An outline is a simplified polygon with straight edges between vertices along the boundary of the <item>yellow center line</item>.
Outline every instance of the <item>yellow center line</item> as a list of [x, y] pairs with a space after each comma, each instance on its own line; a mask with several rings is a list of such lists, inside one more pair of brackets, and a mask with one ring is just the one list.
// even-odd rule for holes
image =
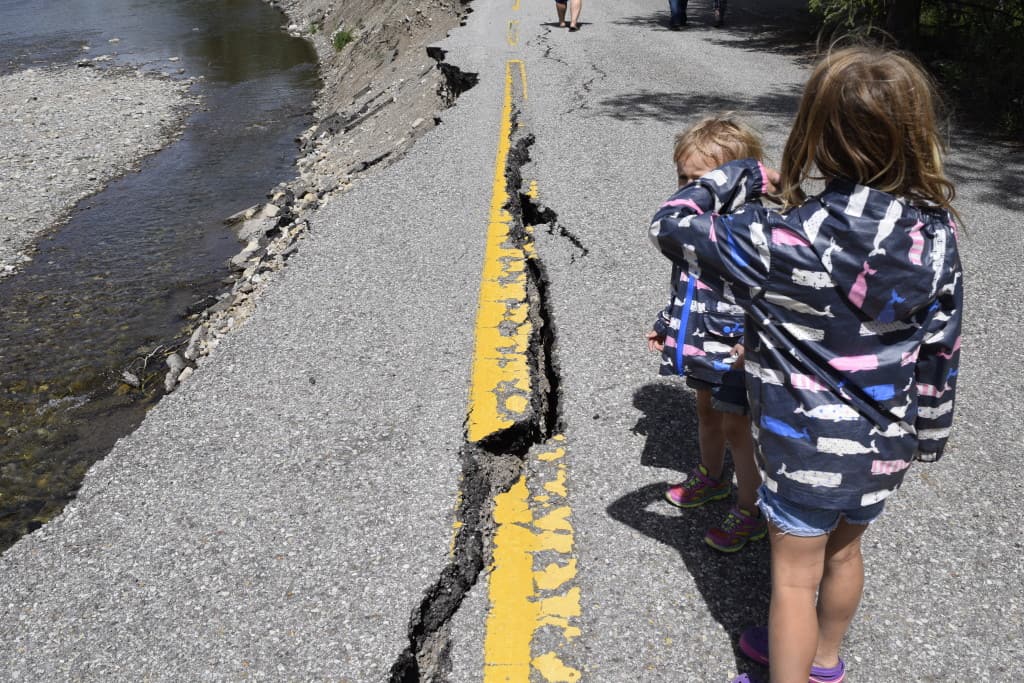
[[[484, 683], [530, 683], [532, 675], [550, 683], [577, 683], [582, 672], [565, 663], [563, 647], [581, 634], [577, 622], [581, 613], [580, 588], [574, 584], [578, 566], [573, 556], [574, 536], [568, 499], [564, 436], [558, 435], [538, 450], [529, 480], [524, 474], [507, 492], [496, 496], [493, 517], [496, 526], [488, 591], [491, 606], [487, 616], [484, 649]], [[476, 325], [476, 335], [467, 420], [467, 441], [476, 443], [530, 417], [533, 388], [528, 355], [531, 328], [527, 290], [527, 259], [536, 257], [529, 240], [523, 247], [513, 237], [506, 172], [511, 143], [515, 78], [518, 74], [520, 98], [528, 97], [525, 62], [515, 59], [506, 62], [503, 100]], [[534, 654], [534, 637], [540, 629], [562, 635], [552, 649]], [[510, 47], [518, 43], [519, 21], [511, 20], [507, 35]], [[535, 182], [527, 190], [536, 197]], [[554, 641], [549, 637], [543, 641], [550, 647]]]
[[[543, 494], [523, 476], [507, 492], [496, 496], [493, 517], [496, 527], [488, 593], [491, 606], [487, 617], [484, 647], [484, 683], [529, 683], [533, 671], [543, 680], [553, 683], [574, 683], [581, 678], [581, 672], [565, 663], [560, 652], [550, 650], [536, 655], [532, 653], [534, 636], [542, 627], [561, 631], [563, 647], [580, 635], [580, 629], [572, 622], [581, 616], [580, 588], [574, 585], [578, 564], [573, 556], [574, 532], [570, 518], [571, 512], [565, 496], [565, 449], [560, 435], [535, 456], [536, 478], [549, 493]], [[552, 480], [559, 482], [559, 486], [551, 487]], [[560, 492], [550, 496], [552, 488]]]
[[519, 21], [515, 19], [509, 21], [507, 32], [507, 42], [510, 47], [514, 47], [518, 45], [519, 31]]
[[512, 426], [515, 422], [528, 416], [532, 387], [527, 354], [532, 326], [528, 318], [526, 254], [510, 235], [513, 219], [506, 207], [510, 203], [505, 174], [511, 141], [513, 94], [513, 66], [517, 65], [525, 90], [525, 72], [521, 60], [509, 60], [506, 64], [505, 83], [498, 146], [495, 162], [490, 211], [476, 325], [476, 339], [468, 410], [467, 437], [470, 442], [477, 442]]

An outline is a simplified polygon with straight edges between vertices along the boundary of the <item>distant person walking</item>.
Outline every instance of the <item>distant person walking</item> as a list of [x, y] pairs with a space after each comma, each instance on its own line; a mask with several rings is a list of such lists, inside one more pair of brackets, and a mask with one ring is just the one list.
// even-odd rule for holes
[[674, 30], [678, 30], [687, 24], [687, 12], [688, 0], [669, 0], [670, 18], [670, 29]]
[[727, 0], [714, 0], [713, 4], [715, 24], [716, 27], [720, 27], [724, 25], [724, 20], [727, 4]]
[[564, 28], [567, 26], [566, 21], [567, 8], [569, 11], [569, 20], [568, 27], [569, 31], [575, 31], [579, 30], [579, 17], [582, 7], [582, 0], [568, 0], [568, 2], [556, 0], [556, 7], [559, 23], [559, 27]]
[[[838, 651], [862, 597], [864, 578], [861, 538], [913, 463], [940, 459], [950, 433], [960, 356], [963, 286], [953, 207], [954, 187], [944, 171], [933, 84], [912, 58], [879, 48], [850, 47], [827, 54], [810, 75], [783, 154], [781, 174], [767, 169], [754, 159], [730, 162], [677, 192], [655, 215], [649, 235], [664, 255], [746, 310], [753, 327], [744, 334], [748, 391], [764, 477], [758, 503], [770, 526], [772, 587], [768, 626], [748, 629], [738, 643], [747, 657], [770, 666], [771, 683], [839, 682], [847, 671]], [[779, 189], [786, 208], [781, 213], [750, 202], [737, 207], [737, 197], [756, 198]], [[822, 193], [808, 198], [800, 185], [810, 178], [825, 179]], [[747, 673], [733, 683], [750, 683]]]
[[[688, 0], [669, 0], [670, 18], [670, 24], [669, 26], [671, 30], [678, 30], [687, 25], [688, 21], [687, 12]], [[724, 24], [724, 20], [727, 4], [727, 0], [713, 0], [714, 20], [714, 25], [719, 28]]]

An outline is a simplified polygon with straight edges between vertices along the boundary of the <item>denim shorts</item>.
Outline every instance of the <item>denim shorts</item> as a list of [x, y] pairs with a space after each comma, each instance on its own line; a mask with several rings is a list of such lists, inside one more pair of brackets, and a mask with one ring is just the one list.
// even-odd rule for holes
[[884, 508], [885, 501], [880, 501], [869, 506], [847, 510], [831, 510], [804, 506], [788, 500], [770, 491], [765, 485], [761, 485], [758, 490], [757, 504], [768, 521], [776, 526], [782, 533], [802, 537], [812, 537], [826, 535], [837, 527], [841, 518], [845, 518], [849, 524], [868, 525], [880, 516]]

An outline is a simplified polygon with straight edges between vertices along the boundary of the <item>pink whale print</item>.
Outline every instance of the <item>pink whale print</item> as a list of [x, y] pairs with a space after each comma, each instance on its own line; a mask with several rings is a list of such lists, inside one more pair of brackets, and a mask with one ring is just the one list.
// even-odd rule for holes
[[684, 206], [693, 210], [694, 210], [697, 215], [701, 215], [704, 211], [693, 200], [687, 199], [671, 199], [663, 204], [661, 208]]
[[866, 261], [864, 262], [862, 272], [858, 274], [852, 287], [849, 294], [849, 301], [859, 308], [863, 306], [864, 300], [866, 296], [867, 289], [866, 276], [876, 274], [877, 270], [871, 269]]
[[827, 387], [820, 382], [817, 378], [811, 375], [792, 373], [790, 375], [790, 382], [793, 387], [798, 389], [810, 391], [827, 391]]
[[936, 354], [938, 356], [948, 360], [952, 358], [954, 353], [960, 349], [961, 345], [962, 337], [958, 337], [955, 341], [954, 345], [952, 350], [948, 352], [940, 352]]
[[688, 344], [683, 344], [683, 354], [686, 356], [706, 356], [705, 350]]
[[873, 354], [838, 357], [829, 360], [829, 365], [841, 371], [852, 372], [874, 370], [878, 368], [878, 357]]
[[919, 221], [910, 229], [909, 236], [911, 240], [911, 246], [908, 252], [908, 258], [910, 262], [916, 265], [922, 265], [922, 258], [924, 247], [924, 239], [921, 233], [924, 224]]
[[772, 239], [773, 243], [779, 245], [808, 247], [812, 245], [803, 237], [786, 229], [776, 228], [772, 230]]
[[923, 383], [918, 383], [916, 386], [919, 396], [932, 397], [940, 397], [950, 389], [947, 384], [940, 388], [935, 385]]
[[909, 364], [915, 363], [919, 355], [920, 347], [916, 347], [913, 351], [907, 352], [902, 354], [901, 366], [905, 366]]
[[912, 464], [908, 461], [900, 460], [872, 460], [871, 473], [877, 475], [892, 474], [908, 468]]

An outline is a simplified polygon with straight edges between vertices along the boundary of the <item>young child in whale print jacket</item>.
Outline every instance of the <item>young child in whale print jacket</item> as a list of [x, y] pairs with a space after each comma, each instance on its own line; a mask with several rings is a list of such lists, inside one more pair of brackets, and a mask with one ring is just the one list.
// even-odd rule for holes
[[[810, 76], [783, 157], [781, 176], [753, 160], [729, 162], [678, 191], [654, 216], [649, 236], [664, 255], [747, 312], [746, 365], [751, 416], [764, 477], [757, 501], [769, 523], [772, 552], [772, 594], [768, 629], [750, 629], [741, 636], [740, 647], [751, 658], [770, 665], [772, 683], [842, 680], [846, 667], [837, 652], [860, 598], [864, 578], [859, 539], [915, 460], [934, 461], [941, 457], [951, 426], [959, 362], [963, 285], [952, 206], [953, 186], [944, 175], [931, 82], [909, 57], [879, 49], [855, 46], [828, 54]], [[745, 202], [779, 188], [788, 208], [783, 213]], [[815, 172], [828, 183], [822, 194], [807, 198], [799, 186]]]

